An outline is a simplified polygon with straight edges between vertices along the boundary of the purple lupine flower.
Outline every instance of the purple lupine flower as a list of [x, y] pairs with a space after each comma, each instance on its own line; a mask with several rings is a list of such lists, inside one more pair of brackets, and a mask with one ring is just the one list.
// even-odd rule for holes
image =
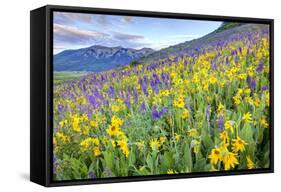
[[261, 73], [263, 69], [263, 65], [262, 60], [260, 60], [258, 65], [257, 68], [257, 72], [260, 74]]
[[228, 64], [229, 64], [229, 58], [227, 56], [226, 59], [225, 63]]
[[93, 93], [95, 97], [99, 98], [100, 95], [98, 89], [96, 87], [93, 89]]
[[145, 102], [143, 101], [141, 106], [141, 110], [142, 112], [146, 110]]
[[263, 93], [265, 91], [268, 90], [268, 86], [264, 85], [266, 86], [263, 86], [261, 89]]
[[95, 179], [96, 177], [95, 173], [92, 171], [88, 173], [88, 178], [91, 179]]
[[96, 96], [88, 96], [88, 100], [91, 105], [92, 105], [94, 109], [98, 108], [99, 104], [99, 103], [95, 97]]
[[222, 115], [219, 115], [218, 120], [218, 126], [221, 132], [223, 130], [224, 126], [224, 120]]
[[56, 157], [54, 154], [53, 159], [53, 171], [55, 175], [56, 173], [57, 167], [59, 166], [59, 162], [58, 162]]
[[242, 48], [240, 46], [238, 49], [240, 54], [242, 54]]
[[256, 79], [254, 78], [249, 77], [248, 80], [248, 85], [251, 89], [253, 92], [256, 88]]
[[62, 113], [63, 109], [63, 105], [62, 104], [58, 104], [58, 112], [61, 113]]
[[110, 86], [108, 90], [108, 94], [109, 98], [114, 98], [115, 94], [114, 89], [110, 84]]
[[211, 109], [210, 105], [209, 104], [206, 108], [206, 115], [208, 119], [210, 117]]
[[185, 59], [184, 61], [184, 71], [186, 71], [187, 65], [187, 61]]
[[170, 77], [169, 78], [169, 74], [162, 72], [161, 74], [161, 78], [164, 83], [166, 88], [168, 88], [168, 81]]
[[152, 117], [155, 121], [156, 120], [160, 118], [168, 111], [167, 107], [163, 107], [160, 111], [157, 111], [156, 107], [154, 105], [152, 108]]
[[159, 84], [161, 87], [161, 82], [157, 74], [154, 72], [153, 75], [154, 81], [156, 86], [158, 87]]
[[134, 101], [136, 104], [138, 101], [138, 94], [136, 88], [134, 87], [133, 89]]
[[129, 89], [126, 94], [125, 105], [126, 103], [127, 108], [130, 108], [131, 104], [130, 97]]
[[152, 78], [150, 78], [150, 82], [151, 88], [152, 88], [154, 92], [158, 93], [159, 89], [158, 90], [158, 85], [156, 81], [157, 80], [155, 80]]
[[211, 71], [213, 71], [216, 67], [216, 63], [214, 61], [211, 65]]
[[116, 77], [116, 72], [112, 72], [111, 75], [113, 78]]
[[152, 109], [152, 118], [155, 120], [161, 118], [159, 116], [159, 112], [157, 111], [155, 106], [153, 106]]
[[147, 85], [147, 78], [145, 75], [142, 80], [140, 77], [139, 82], [139, 83], [143, 92], [146, 96], [148, 96]]
[[167, 107], [163, 107], [159, 112], [160, 117], [164, 115], [168, 110], [168, 108]]
[[121, 97], [124, 101], [125, 98], [123, 89], [122, 91], [121, 89], [120, 94]]

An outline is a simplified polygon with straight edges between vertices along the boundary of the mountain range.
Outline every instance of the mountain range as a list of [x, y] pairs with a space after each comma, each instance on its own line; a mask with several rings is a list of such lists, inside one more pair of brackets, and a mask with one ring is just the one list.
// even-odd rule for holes
[[119, 47], [108, 47], [99, 45], [95, 45], [90, 47], [73, 50], [66, 50], [54, 55], [54, 71], [93, 71], [98, 72], [108, 70], [126, 65], [133, 61], [148, 55], [155, 51], [149, 48], [136, 49]]

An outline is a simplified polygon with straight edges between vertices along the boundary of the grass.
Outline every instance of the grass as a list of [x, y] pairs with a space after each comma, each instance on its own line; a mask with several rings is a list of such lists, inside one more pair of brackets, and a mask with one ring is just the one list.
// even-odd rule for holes
[[70, 81], [73, 80], [78, 79], [83, 76], [88, 74], [90, 72], [79, 72], [67, 71], [57, 72], [57, 71], [53, 73], [53, 78], [55, 86], [56, 85], [66, 81]]

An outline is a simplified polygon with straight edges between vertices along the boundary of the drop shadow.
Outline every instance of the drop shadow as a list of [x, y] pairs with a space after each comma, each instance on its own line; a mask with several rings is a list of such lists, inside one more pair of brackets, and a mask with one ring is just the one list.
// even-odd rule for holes
[[30, 177], [28, 173], [20, 173], [20, 178], [24, 180], [29, 181], [30, 179]]

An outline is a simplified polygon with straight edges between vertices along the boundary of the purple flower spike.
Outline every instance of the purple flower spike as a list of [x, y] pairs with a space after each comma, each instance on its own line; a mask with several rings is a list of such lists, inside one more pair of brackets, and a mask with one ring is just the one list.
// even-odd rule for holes
[[218, 120], [218, 126], [221, 132], [223, 130], [224, 126], [224, 120], [222, 115], [219, 115]]
[[206, 108], [206, 115], [208, 119], [210, 117], [211, 109], [210, 111], [210, 106], [209, 104]]
[[264, 85], [266, 86], [263, 86], [261, 90], [263, 91], [261, 92], [268, 90], [268, 86]]
[[138, 94], [136, 88], [133, 88], [134, 102], [137, 103], [138, 101]]
[[261, 60], [260, 61], [257, 67], [257, 71], [259, 74], [262, 73], [263, 68], [263, 64]]
[[142, 112], [146, 110], [145, 102], [143, 101], [141, 106], [141, 110]]
[[158, 112], [155, 106], [153, 106], [152, 111], [152, 117], [154, 120], [158, 120], [160, 118], [168, 111], [167, 107], [164, 107], [159, 111]]
[[108, 94], [109, 98], [114, 98], [115, 96], [115, 94], [114, 89], [111, 85], [108, 90]]
[[254, 78], [249, 78], [248, 80], [248, 84], [252, 91], [254, 91], [256, 88], [256, 79]]
[[58, 104], [58, 109], [59, 113], [62, 113], [63, 109], [63, 105], [62, 104]]

